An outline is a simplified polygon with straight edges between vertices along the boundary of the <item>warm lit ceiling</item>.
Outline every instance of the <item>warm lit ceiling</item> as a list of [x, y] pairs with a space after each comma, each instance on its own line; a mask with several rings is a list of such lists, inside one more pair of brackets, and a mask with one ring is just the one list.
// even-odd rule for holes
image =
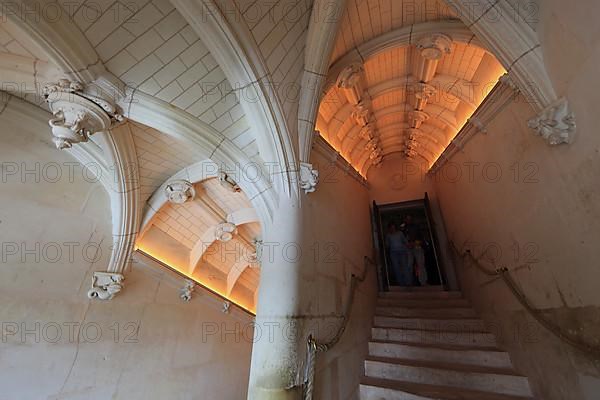
[[[255, 312], [260, 272], [260, 268], [253, 258], [256, 248], [255, 241], [260, 239], [261, 229], [257, 216], [249, 201], [243, 192], [234, 192], [222, 185], [217, 177], [194, 184], [195, 198], [182, 204], [166, 203], [153, 218], [150, 226], [137, 241], [138, 249], [250, 311]], [[215, 233], [222, 222], [233, 222], [237, 229], [230, 240], [218, 240]]]
[[[505, 71], [493, 55], [480, 46], [475, 39], [442, 1], [412, 1], [384, 0], [377, 2], [366, 0], [349, 0], [332, 55], [327, 87], [320, 106], [316, 129], [362, 175], [366, 177], [370, 167], [380, 165], [388, 155], [399, 153], [424, 165], [429, 169], [456, 135]], [[389, 36], [406, 36], [405, 42], [391, 45]]]

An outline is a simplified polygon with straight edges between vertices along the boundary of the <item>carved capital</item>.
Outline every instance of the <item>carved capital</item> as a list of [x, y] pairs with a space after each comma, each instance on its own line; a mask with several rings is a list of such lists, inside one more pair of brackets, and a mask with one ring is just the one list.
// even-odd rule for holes
[[570, 143], [575, 132], [576, 128], [575, 117], [569, 108], [568, 102], [565, 98], [561, 98], [540, 112], [537, 117], [529, 120], [528, 124], [536, 133], [544, 138], [551, 145], [556, 145], [564, 143]]
[[230, 222], [224, 222], [216, 226], [215, 232], [215, 239], [222, 242], [227, 242], [233, 239], [233, 235], [237, 232], [237, 228], [235, 224]]
[[173, 180], [166, 185], [164, 190], [166, 195], [169, 202], [176, 204], [182, 204], [189, 201], [194, 200], [196, 192], [192, 183], [186, 180]]
[[116, 294], [122, 290], [123, 286], [124, 276], [118, 273], [102, 272], [94, 272], [92, 287], [88, 292], [88, 297], [91, 299], [97, 298], [101, 300], [111, 300]]
[[319, 171], [313, 168], [312, 164], [308, 163], [300, 163], [300, 187], [304, 190], [306, 194], [314, 192], [319, 181]]
[[448, 36], [440, 33], [436, 33], [422, 38], [418, 41], [416, 46], [420, 51], [421, 56], [426, 59], [433, 60], [438, 60], [445, 54], [449, 54], [451, 50], [452, 39]]
[[43, 90], [44, 98], [53, 114], [53, 118], [49, 122], [53, 136], [53, 141], [58, 149], [71, 148], [73, 144], [87, 142], [90, 136], [96, 133], [109, 130], [126, 120], [113, 102], [84, 92], [84, 86], [78, 82], [73, 82], [63, 78], [58, 82], [45, 86]]

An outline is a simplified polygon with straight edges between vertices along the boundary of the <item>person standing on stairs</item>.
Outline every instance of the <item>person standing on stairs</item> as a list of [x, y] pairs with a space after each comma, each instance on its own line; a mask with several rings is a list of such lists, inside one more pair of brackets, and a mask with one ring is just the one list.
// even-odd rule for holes
[[414, 266], [415, 272], [417, 279], [421, 286], [427, 286], [428, 276], [425, 264], [425, 252], [423, 246], [423, 241], [419, 240], [415, 240], [414, 245], [412, 249], [414, 261]]
[[405, 235], [407, 239], [408, 245], [408, 261], [409, 269], [411, 272], [409, 283], [410, 287], [416, 284], [415, 279], [416, 272], [415, 259], [415, 250], [414, 252], [415, 241], [418, 235], [417, 228], [412, 221], [412, 215], [406, 215], [403, 220], [403, 222], [401, 225], [401, 229]]
[[391, 264], [392, 275], [397, 284], [401, 286], [408, 286], [412, 285], [412, 268], [409, 262], [409, 254], [408, 241], [404, 233], [400, 230], [398, 230], [395, 223], [391, 222], [388, 226], [388, 234], [386, 238], [386, 246], [388, 250], [389, 257]]

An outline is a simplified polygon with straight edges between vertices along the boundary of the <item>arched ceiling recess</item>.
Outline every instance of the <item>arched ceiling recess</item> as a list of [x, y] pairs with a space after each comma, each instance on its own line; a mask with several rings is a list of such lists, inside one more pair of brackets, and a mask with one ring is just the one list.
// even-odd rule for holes
[[[370, 167], [380, 165], [386, 155], [401, 152], [408, 158], [423, 160], [431, 167], [505, 71], [496, 59], [484, 48], [471, 31], [456, 19], [427, 21], [383, 31], [377, 36], [371, 33], [361, 38], [356, 28], [349, 37], [342, 26], [325, 86], [325, 93], [319, 109], [317, 128], [323, 137], [347, 159], [359, 173], [366, 177]], [[351, 8], [363, 3], [356, 0], [347, 5]]]
[[[120, 107], [128, 121], [105, 137], [101, 134], [93, 135], [88, 143], [77, 144], [69, 151], [83, 162], [93, 160], [102, 166], [117, 166], [117, 186], [103, 180], [111, 196], [111, 203], [115, 242], [108, 272], [121, 274], [128, 263], [141, 223], [140, 215], [147, 199], [159, 190], [164, 181], [178, 170], [186, 170], [199, 160], [209, 157], [215, 172], [228, 171], [253, 207], [255, 221], [241, 224], [240, 231], [251, 229], [252, 224], [270, 220], [278, 195], [263, 168], [263, 156], [282, 143], [282, 139], [266, 139], [270, 147], [261, 153], [239, 107], [236, 97], [209, 51], [204, 50], [198, 37], [168, 0], [147, 1], [143, 0], [115, 15], [111, 7], [124, 5], [115, 1], [97, 17], [87, 21], [77, 13], [89, 6], [83, 2], [51, 23], [43, 18], [22, 19], [18, 13], [4, 16], [0, 25], [0, 70], [4, 87], [12, 81], [23, 83], [12, 92], [38, 105], [42, 105], [40, 93], [44, 85], [65, 77], [82, 83], [86, 90], [95, 90], [111, 95], [110, 100]], [[169, 98], [167, 87], [188, 75], [194, 78], [190, 88], [200, 85], [196, 78], [210, 77], [204, 83], [218, 85], [218, 89], [231, 90], [214, 102], [208, 97], [195, 99], [199, 106], [209, 106], [205, 113], [214, 115], [209, 120], [175, 103], [175, 98]], [[223, 291], [230, 293], [238, 290], [237, 282], [251, 273], [244, 271], [227, 280], [235, 286]], [[40, 5], [32, 1], [23, 1], [16, 6], [34, 8]], [[131, 166], [138, 174], [130, 183], [126, 169]], [[279, 161], [277, 165], [288, 165], [278, 158], [284, 152], [275, 149], [272, 156]], [[258, 170], [258, 177], [245, 174], [247, 166]], [[42, 1], [42, 6], [60, 7], [59, 2]], [[147, 41], [147, 34], [160, 35], [160, 41]], [[176, 77], [175, 81], [159, 83], [160, 77]], [[169, 69], [176, 64], [185, 68], [176, 73]], [[162, 87], [157, 93], [152, 90], [152, 81]], [[197, 74], [200, 67], [209, 70], [209, 74]], [[107, 167], [103, 169], [103, 178], [111, 175]], [[224, 115], [232, 124], [222, 123]], [[277, 129], [278, 134], [287, 134], [284, 129]], [[135, 81], [126, 80], [128, 72]], [[134, 52], [147, 51], [147, 56]], [[48, 121], [51, 116], [41, 111]], [[109, 12], [112, 18], [106, 24]], [[182, 50], [172, 57], [176, 49]]]
[[[194, 176], [179, 173], [168, 179], [154, 195], [149, 202], [143, 218], [143, 228], [136, 244], [137, 248], [202, 284], [214, 291], [249, 310], [254, 312], [260, 272], [257, 250], [261, 239], [261, 226], [258, 215], [247, 196], [233, 184], [220, 175], [212, 172], [201, 174], [201, 170], [212, 171], [211, 161], [207, 160], [192, 167], [199, 173]], [[193, 183], [183, 177], [193, 179]]]
[[[296, 164], [285, 120], [285, 114], [276, 103], [278, 99], [262, 81], [267, 74], [262, 74], [257, 60], [244, 55], [256, 53], [241, 38], [237, 30], [244, 24], [232, 25], [213, 13], [198, 13], [196, 8], [205, 6], [208, 2], [187, 2], [174, 5], [168, 0], [143, 0], [132, 3], [120, 2], [56, 2], [52, 0], [13, 2], [1, 0], [2, 4], [16, 9], [4, 18], [40, 48], [51, 63], [57, 66], [62, 76], [94, 87], [111, 95], [127, 117], [168, 134], [173, 134], [167, 123], [157, 124], [155, 118], [177, 121], [183, 115], [194, 119], [195, 131], [183, 136], [200, 144], [208, 139], [207, 154], [211, 154], [224, 143], [229, 147], [238, 147], [245, 155], [232, 163], [269, 163], [269, 167], [264, 169], [265, 180], [274, 182], [272, 192], [290, 193]], [[22, 10], [49, 7], [61, 11], [50, 21], [46, 18], [22, 18]], [[209, 20], [203, 27], [211, 32], [209, 45], [199, 38], [198, 19], [208, 16]], [[273, 164], [281, 168], [273, 172]], [[223, 55], [238, 55], [232, 59]], [[246, 101], [240, 102], [242, 95]]]

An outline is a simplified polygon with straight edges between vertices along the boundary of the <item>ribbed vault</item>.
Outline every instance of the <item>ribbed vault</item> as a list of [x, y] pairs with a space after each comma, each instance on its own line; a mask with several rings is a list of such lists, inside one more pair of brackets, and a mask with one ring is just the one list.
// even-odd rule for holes
[[[349, 161], [359, 173], [366, 177], [370, 167], [380, 165], [387, 155], [401, 152], [405, 157], [423, 162], [431, 167], [505, 71], [497, 60], [453, 14], [442, 2], [410, 2], [411, 4], [388, 5], [393, 20], [384, 21], [385, 2], [374, 8], [370, 1], [351, 0], [348, 5], [331, 60], [329, 74], [320, 106], [316, 126], [321, 135]], [[370, 13], [360, 12], [366, 7]]]

